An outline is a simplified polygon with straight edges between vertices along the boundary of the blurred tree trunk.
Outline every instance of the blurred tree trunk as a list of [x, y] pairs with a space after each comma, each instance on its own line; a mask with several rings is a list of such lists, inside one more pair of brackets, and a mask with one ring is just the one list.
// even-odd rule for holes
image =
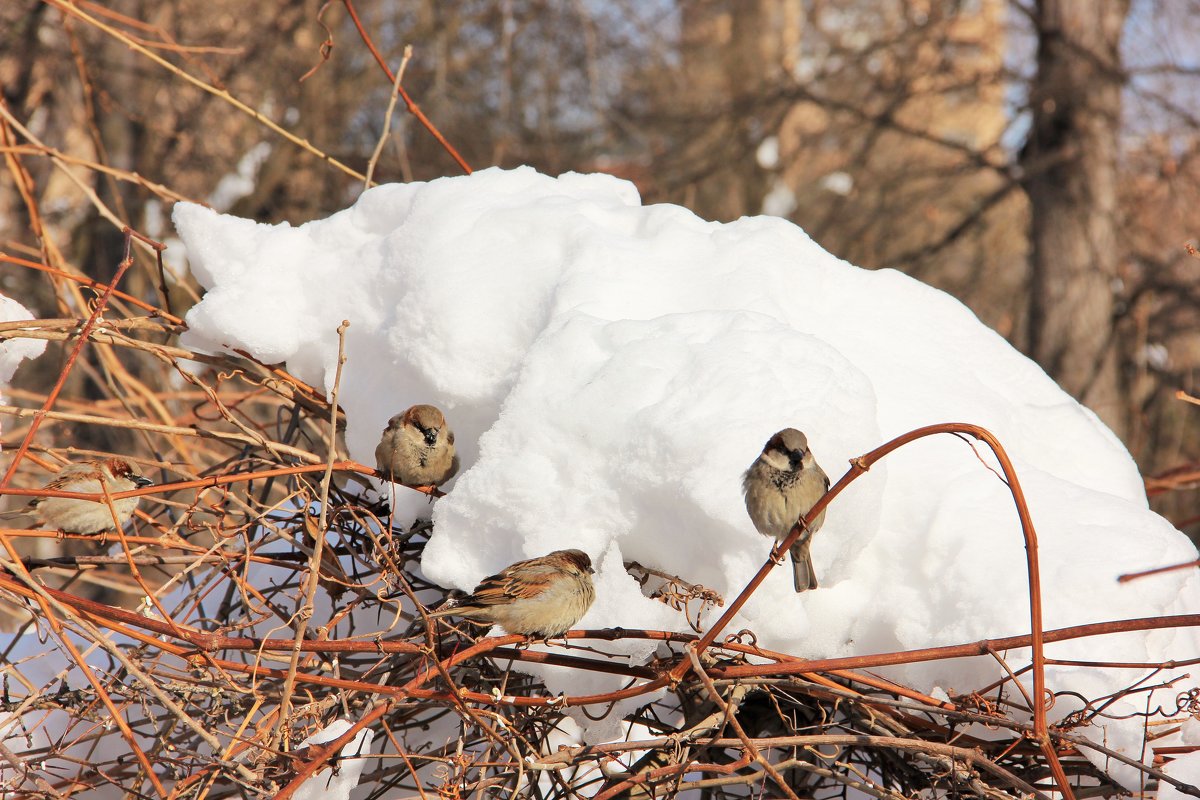
[[681, 3], [683, 102], [688, 121], [708, 120], [707, 129], [686, 143], [681, 152], [696, 175], [684, 196], [687, 206], [701, 209], [709, 219], [732, 220], [744, 215], [762, 213], [763, 201], [770, 187], [770, 175], [757, 162], [756, 147], [767, 132], [777, 130], [779, 112], [761, 100], [787, 79], [787, 69], [794, 64], [802, 33], [803, 5], [799, 0], [711, 0]]
[[1038, 38], [1038, 70], [1031, 87], [1032, 128], [1021, 158], [1032, 215], [1032, 269], [1029, 326], [1030, 354], [1069, 392], [1093, 409], [1120, 437], [1128, 428], [1114, 332], [1114, 291], [1118, 267], [1117, 222], [1117, 167], [1123, 81], [1118, 47], [1130, 0], [1038, 0], [1033, 12]]

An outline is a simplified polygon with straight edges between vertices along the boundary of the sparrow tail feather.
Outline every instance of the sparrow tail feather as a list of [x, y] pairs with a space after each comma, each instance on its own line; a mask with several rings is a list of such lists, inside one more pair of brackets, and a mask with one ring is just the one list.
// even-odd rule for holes
[[810, 542], [798, 543], [791, 548], [791, 558], [793, 563], [794, 583], [794, 589], [798, 593], [818, 588], [818, 580], [811, 560], [810, 549]]

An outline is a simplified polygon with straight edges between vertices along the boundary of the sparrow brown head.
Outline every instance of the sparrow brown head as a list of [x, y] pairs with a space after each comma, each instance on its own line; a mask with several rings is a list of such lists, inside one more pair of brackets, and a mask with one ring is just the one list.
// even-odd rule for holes
[[451, 606], [431, 613], [432, 618], [454, 615], [480, 622], [500, 625], [507, 633], [525, 635], [545, 639], [562, 635], [581, 619], [595, 599], [592, 564], [589, 556], [580, 549], [557, 550], [544, 556], [514, 563], [496, 574], [483, 579], [472, 593]]
[[439, 486], [449, 480], [458, 470], [459, 464], [454, 445], [454, 436], [440, 410], [432, 405], [419, 404], [391, 417], [375, 451], [377, 469], [381, 476], [394, 482], [409, 486]]
[[[781, 542], [829, 488], [829, 479], [813, 457], [805, 434], [795, 428], [787, 428], [777, 432], [768, 440], [759, 456], [743, 476], [743, 488], [747, 510], [756, 530]], [[794, 588], [798, 593], [818, 587], [818, 581], [812, 564], [810, 550], [812, 536], [820, 529], [825, 517], [823, 510], [790, 549], [794, 573]]]

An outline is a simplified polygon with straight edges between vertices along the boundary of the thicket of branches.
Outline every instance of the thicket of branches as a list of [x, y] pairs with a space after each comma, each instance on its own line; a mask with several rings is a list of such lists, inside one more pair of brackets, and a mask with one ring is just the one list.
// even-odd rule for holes
[[[693, 790], [711, 797], [912, 797], [925, 792], [978, 797], [1115, 795], [1120, 790], [1082, 755], [1101, 753], [1108, 764], [1130, 760], [1086, 737], [1115, 699], [1173, 686], [1176, 704], [1146, 711], [1144, 790], [1168, 780], [1157, 767], [1186, 750], [1153, 748], [1200, 704], [1186, 661], [1142, 665], [1142, 678], [1111, 697], [1085, 698], [1085, 709], [1052, 727], [1036, 697], [1045, 663], [1042, 640], [1199, 623], [1194, 617], [1119, 622], [1041, 634], [1037, 592], [1031, 590], [1031, 635], [926, 651], [811, 662], [757, 648], [752, 632], [728, 630], [720, 623], [756, 586], [733, 598], [630, 564], [654, 594], [698, 620], [693, 634], [621, 630], [573, 632], [570, 648], [528, 649], [514, 636], [476, 641], [479, 629], [429, 626], [421, 613], [447, 596], [418, 571], [427, 522], [393, 518], [369, 485], [372, 470], [343, 458], [337, 402], [271, 364], [191, 353], [177, 342], [196, 287], [158, 259], [162, 206], [177, 198], [207, 196], [216, 162], [228, 173], [257, 142], [273, 142], [248, 192], [229, 207], [237, 213], [300, 220], [343, 204], [373, 168], [377, 178], [428, 177], [455, 169], [455, 160], [415, 115], [400, 116], [377, 162], [374, 137], [341, 137], [322, 126], [360, 109], [330, 78], [372, 88], [384, 109], [401, 62], [399, 47], [384, 48], [391, 75], [377, 74], [369, 34], [431, 31], [416, 44], [447, 59], [472, 20], [509, 15], [494, 43], [506, 66], [488, 109], [504, 136], [449, 136], [470, 164], [514, 159], [581, 167], [558, 152], [538, 155], [535, 143], [563, 145], [560, 101], [580, 74], [598, 109], [605, 85], [598, 55], [542, 87], [541, 107], [519, 88], [544, 73], [524, 67], [534, 56], [511, 12], [537, 31], [562, 22], [523, 5], [420, 6], [426, 14], [388, 31], [382, 15], [368, 14], [360, 40], [343, 3], [320, 15], [336, 31], [333, 61], [320, 63], [319, 4], [282, 4], [272, 26], [218, 4], [157, 4], [135, 20], [88, 2], [7, 6], [9, 45], [0, 57], [0, 137], [10, 184], [0, 198], [29, 228], [4, 242], [3, 289], [38, 310], [37, 322], [0, 324], [0, 339], [47, 339], [49, 352], [24, 369], [3, 406], [6, 493], [23, 502], [63, 463], [101, 453], [127, 454], [152, 478], [133, 526], [105, 537], [0, 530], [0, 589], [15, 635], [0, 648], [0, 791], [11, 797], [61, 798], [123, 791], [139, 797], [284, 797], [314, 771], [336, 763], [336, 747], [297, 748], [304, 736], [341, 717], [376, 734], [361, 797], [648, 797]], [[931, 697], [874, 675], [875, 666], [969, 655], [994, 657], [1010, 677], [948, 699]], [[553, 697], [519, 668], [522, 661], [623, 676], [628, 688], [607, 695]], [[653, 736], [648, 740], [558, 748], [571, 738], [568, 707], [596, 718], [620, 713]], [[639, 40], [654, 22], [628, 9], [628, 25], [570, 25], [563, 52], [598, 54]], [[426, 70], [414, 98], [434, 124], [468, 129], [466, 105]], [[293, 42], [286, 50], [232, 52], [190, 44], [226, 35]], [[635, 666], [606, 654], [606, 642], [629, 638], [658, 643], [652, 663]], [[293, 80], [316, 64], [312, 78], [274, 97], [258, 78], [276, 69]], [[660, 86], [628, 93], [623, 125], [654, 105]], [[1195, 482], [1195, 466], [1185, 462], [1153, 487], [1167, 492]], [[302, 99], [305, 113], [295, 125], [270, 106]], [[1033, 646], [1034, 664], [1009, 668], [1005, 652]], [[695, 175], [662, 189], [701, 195]], [[258, 74], [236, 69], [234, 56], [252, 56]], [[1013, 678], [1032, 671], [1033, 695]]]

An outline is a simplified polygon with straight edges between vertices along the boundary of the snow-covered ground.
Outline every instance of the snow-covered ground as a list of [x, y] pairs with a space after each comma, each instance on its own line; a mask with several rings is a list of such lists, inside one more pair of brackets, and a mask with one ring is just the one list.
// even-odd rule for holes
[[[211, 352], [239, 348], [327, 389], [333, 380], [339, 322], [350, 320], [341, 395], [351, 456], [368, 464], [387, 417], [417, 402], [443, 407], [456, 434], [464, 469], [432, 511], [436, 527], [421, 564], [428, 577], [463, 590], [510, 562], [565, 547], [584, 548], [598, 564], [598, 599], [579, 627], [687, 628], [682, 615], [644, 596], [621, 562], [633, 559], [734, 597], [765, 558], [770, 546], [751, 526], [740, 495], [740, 476], [775, 430], [790, 425], [805, 431], [818, 460], [835, 481], [851, 458], [922, 424], [972, 422], [995, 432], [1014, 460], [1038, 528], [1047, 629], [1110, 619], [1200, 612], [1200, 584], [1195, 569], [1118, 585], [1120, 573], [1195, 558], [1196, 550], [1181, 533], [1148, 509], [1135, 463], [1109, 430], [954, 298], [897, 272], [863, 270], [830, 256], [796, 226], [774, 218], [746, 218], [727, 225], [703, 221], [679, 206], [642, 206], [633, 185], [604, 175], [545, 176], [526, 168], [371, 189], [346, 211], [299, 227], [262, 225], [181, 203], [173, 214], [193, 271], [208, 292], [189, 315], [185, 345]], [[763, 646], [814, 658], [949, 644], [1028, 632], [1027, 581], [1022, 537], [1008, 489], [961, 440], [946, 436], [911, 444], [875, 468], [835, 501], [812, 549], [821, 589], [796, 596], [788, 567], [775, 570], [730, 629], [752, 628]], [[1165, 630], [1050, 645], [1054, 657], [1149, 662], [1200, 656], [1200, 641], [1192, 630]], [[1000, 676], [991, 658], [898, 667], [889, 675], [918, 688], [968, 692]], [[1130, 684], [1140, 673], [1052, 666], [1048, 686], [1096, 697]], [[614, 687], [613, 679], [559, 670], [544, 675], [552, 689], [580, 694]], [[1135, 717], [1092, 734], [1136, 757], [1142, 754], [1141, 720]], [[400, 519], [426, 510], [425, 496], [401, 492]], [[613, 724], [580, 719], [590, 740], [616, 735]], [[1143, 695], [1109, 708], [1115, 716], [1145, 708]], [[1051, 712], [1058, 717], [1078, 707], [1063, 698]], [[1009, 653], [1013, 668], [1026, 664], [1027, 653]]]

